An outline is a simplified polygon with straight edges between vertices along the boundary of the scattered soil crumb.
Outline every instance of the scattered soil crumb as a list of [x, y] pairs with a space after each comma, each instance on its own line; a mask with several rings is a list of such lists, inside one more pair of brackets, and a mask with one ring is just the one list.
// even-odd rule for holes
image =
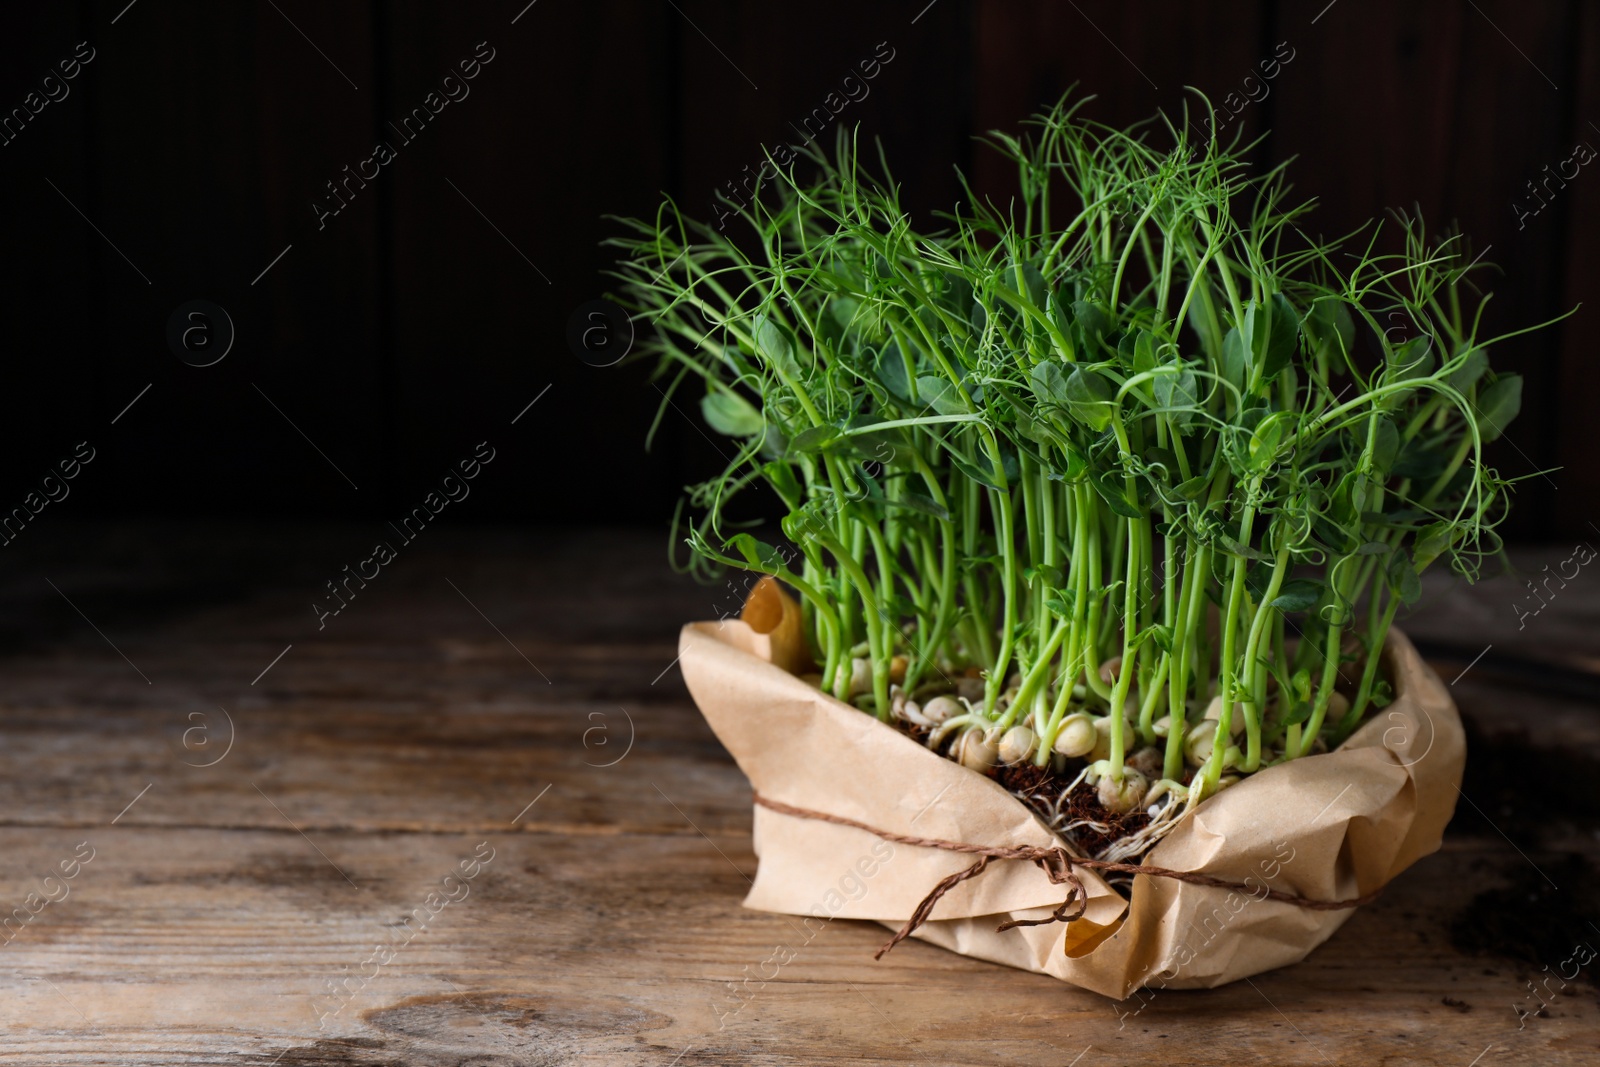
[[[1478, 893], [1450, 923], [1450, 943], [1466, 954], [1491, 955], [1557, 971], [1565, 961], [1572, 960], [1580, 947], [1596, 945], [1595, 929], [1600, 926], [1600, 879], [1588, 858], [1571, 853], [1559, 859], [1543, 860], [1539, 868], [1521, 859], [1506, 862], [1499, 872], [1504, 884]], [[1573, 978], [1581, 977], [1600, 987], [1600, 959], [1592, 959]], [[1482, 973], [1496, 977], [1496, 972], [1486, 967]]]
[[[1600, 761], [1580, 750], [1535, 747], [1523, 729], [1485, 734], [1470, 717], [1463, 716], [1468, 752], [1462, 790], [1474, 803], [1459, 804], [1446, 833], [1498, 836], [1501, 832], [1524, 847], [1537, 842], [1561, 823], [1587, 829], [1600, 827], [1600, 791], [1593, 787], [1600, 778]], [[1553, 766], [1562, 767], [1561, 773], [1550, 773]], [[1533, 782], [1539, 783], [1539, 789], [1527, 788]]]

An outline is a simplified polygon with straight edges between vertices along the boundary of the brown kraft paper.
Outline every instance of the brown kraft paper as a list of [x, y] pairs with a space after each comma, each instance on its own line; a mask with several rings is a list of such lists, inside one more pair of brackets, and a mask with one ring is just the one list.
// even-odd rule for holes
[[[1087, 910], [1079, 920], [995, 931], [1002, 920], [1047, 918], [1068, 893], [1032, 862], [1002, 861], [946, 892], [915, 936], [962, 954], [1044, 974], [1119, 999], [1142, 987], [1210, 988], [1299, 961], [1336, 931], [1354, 910], [1315, 910], [1266, 898], [1266, 888], [1330, 902], [1365, 896], [1438, 847], [1454, 806], [1465, 758], [1464, 730], [1445, 688], [1402, 633], [1392, 630], [1385, 650], [1396, 697], [1334, 751], [1263, 769], [1204, 801], [1141, 860], [1142, 864], [1203, 873], [1251, 887], [1242, 892], [1138, 874], [1128, 900], [1091, 870], [1075, 868], [1088, 893]], [[891, 726], [838, 701], [770, 662], [770, 640], [741, 621], [687, 624], [680, 636], [681, 665], [689, 690], [709, 724], [760, 795], [793, 806], [846, 818], [892, 833], [996, 847], [1063, 844], [1033, 812], [996, 782], [928, 749]], [[972, 865], [970, 855], [886, 842], [863, 830], [754, 807], [753, 839], [760, 866], [744, 905], [753, 909], [806, 916], [864, 919], [899, 928], [937, 882]]]

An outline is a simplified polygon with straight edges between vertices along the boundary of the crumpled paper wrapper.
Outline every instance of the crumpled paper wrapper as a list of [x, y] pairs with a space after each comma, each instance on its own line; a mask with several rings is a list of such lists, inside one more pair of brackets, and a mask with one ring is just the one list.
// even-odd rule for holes
[[[1149, 865], [1196, 871], [1250, 886], [1246, 893], [1139, 875], [1128, 898], [1087, 869], [1076, 869], [1088, 892], [1087, 912], [1077, 921], [995, 931], [1002, 920], [1046, 918], [1069, 892], [1029, 861], [992, 861], [985, 873], [948, 891], [915, 937], [969, 956], [1041, 973], [1120, 1000], [1138, 988], [1210, 988], [1296, 962], [1333, 934], [1354, 912], [1314, 910], [1265, 898], [1265, 888], [1328, 901], [1360, 897], [1380, 888], [1418, 859], [1436, 850], [1453, 811], [1466, 755], [1462, 725], [1444, 686], [1401, 632], [1391, 631], [1386, 653], [1396, 698], [1336, 750], [1266, 769], [1207, 799], [1141, 861]], [[680, 661], [689, 690], [713, 730], [761, 796], [896, 833], [993, 846], [1063, 844], [1032, 811], [994, 781], [929, 750], [892, 727], [842, 703], [771, 663], [771, 640], [739, 620], [688, 624], [680, 635]], [[972, 857], [945, 850], [889, 843], [863, 830], [779, 813], [754, 807], [753, 847], [761, 862], [746, 907], [805, 916], [874, 920], [898, 930], [936, 882], [971, 865]]]

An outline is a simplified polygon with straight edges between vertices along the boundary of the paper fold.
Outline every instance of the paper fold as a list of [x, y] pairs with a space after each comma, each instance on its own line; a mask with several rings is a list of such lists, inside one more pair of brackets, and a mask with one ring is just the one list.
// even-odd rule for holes
[[[1462, 726], [1446, 690], [1402, 634], [1392, 630], [1386, 653], [1397, 697], [1335, 751], [1266, 769], [1209, 798], [1142, 861], [1324, 900], [1348, 899], [1375, 891], [1419, 858], [1437, 849], [1453, 809], [1466, 753]], [[686, 625], [680, 639], [680, 661], [690, 692], [713, 730], [760, 794], [773, 800], [858, 821], [892, 833], [995, 846], [1061, 844], [1034, 813], [992, 780], [965, 768], [769, 663], [769, 639], [732, 620]], [[1140, 875], [1128, 900], [1091, 871], [1077, 869], [1090, 897], [1083, 920], [995, 932], [1003, 919], [1045, 917], [1068, 892], [1032, 863], [996, 860], [985, 873], [950, 890], [915, 936], [963, 954], [1041, 973], [1120, 999], [1139, 987], [1208, 988], [1301, 960], [1347, 920], [1352, 910], [1317, 911], [1236, 892]], [[755, 807], [753, 838], [760, 865], [745, 906], [771, 912], [876, 920], [898, 928], [938, 880], [971, 865], [973, 857], [939, 849], [892, 844], [865, 831]]]

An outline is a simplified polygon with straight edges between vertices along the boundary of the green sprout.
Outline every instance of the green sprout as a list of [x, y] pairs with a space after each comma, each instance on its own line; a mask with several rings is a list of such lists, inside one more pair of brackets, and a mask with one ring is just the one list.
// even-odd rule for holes
[[[803, 182], [793, 166], [739, 213], [750, 231], [736, 240], [664, 204], [654, 221], [628, 221], [617, 275], [666, 399], [696, 391], [705, 423], [738, 446], [724, 473], [688, 491], [687, 539], [695, 569], [737, 568], [775, 577], [797, 593], [822, 690], [911, 730], [979, 771], [1021, 762], [1092, 783], [1108, 813], [1148, 810], [1156, 820], [1122, 851], [1146, 849], [1184, 810], [1239, 776], [1336, 745], [1393, 695], [1380, 653], [1397, 610], [1419, 598], [1419, 574], [1440, 559], [1469, 580], [1497, 552], [1511, 483], [1483, 464], [1483, 450], [1518, 413], [1521, 379], [1492, 372], [1478, 326], [1486, 300], [1467, 279], [1479, 265], [1458, 235], [1431, 241], [1419, 221], [1400, 216], [1404, 251], [1378, 254], [1379, 227], [1327, 243], [1299, 229], [1312, 204], [1290, 204], [1282, 167], [1252, 177], [1245, 145], [1192, 141], [1187, 121], [1117, 130], [1088, 122], [1066, 97], [1018, 137], [995, 133], [992, 145], [1018, 166], [1019, 189], [1003, 206], [968, 200], [933, 232], [915, 229], [890, 176], [870, 177], [853, 142], [841, 132], [833, 155], [809, 149], [800, 162], [821, 176]], [[765, 485], [785, 543], [764, 542], [728, 512], [741, 491]]]

